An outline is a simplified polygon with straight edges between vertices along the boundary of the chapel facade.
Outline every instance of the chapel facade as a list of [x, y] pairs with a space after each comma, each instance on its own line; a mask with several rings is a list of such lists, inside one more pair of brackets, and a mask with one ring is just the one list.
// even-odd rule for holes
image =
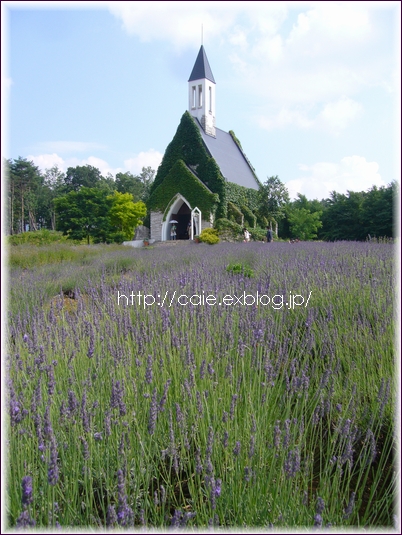
[[188, 81], [188, 108], [182, 117], [174, 137], [167, 148], [152, 185], [148, 206], [150, 214], [150, 238], [156, 241], [165, 241], [170, 239], [172, 224], [176, 226], [176, 239], [191, 239], [205, 228], [212, 227], [217, 218], [227, 217], [228, 203], [241, 197], [245, 199], [258, 190], [260, 183], [251, 164], [244, 153], [240, 143], [232, 131], [226, 132], [216, 127], [216, 83], [204, 47], [201, 46]]

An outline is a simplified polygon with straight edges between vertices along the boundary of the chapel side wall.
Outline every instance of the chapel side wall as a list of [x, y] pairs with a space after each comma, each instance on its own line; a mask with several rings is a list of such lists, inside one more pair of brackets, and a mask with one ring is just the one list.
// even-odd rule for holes
[[150, 239], [153, 240], [160, 241], [162, 238], [161, 233], [162, 229], [163, 217], [163, 213], [161, 212], [151, 212], [150, 215]]

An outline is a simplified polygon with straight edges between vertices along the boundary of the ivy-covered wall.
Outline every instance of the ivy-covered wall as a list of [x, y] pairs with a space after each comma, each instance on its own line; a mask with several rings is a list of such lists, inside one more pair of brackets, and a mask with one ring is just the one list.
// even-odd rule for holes
[[154, 189], [148, 201], [148, 207], [150, 211], [159, 211], [164, 212], [175, 195], [179, 192], [189, 202], [192, 208], [196, 206], [201, 210], [204, 219], [208, 219], [214, 213], [219, 202], [219, 196], [211, 192], [187, 167], [183, 160], [179, 159], [173, 165], [161, 184], [161, 183]]
[[[166, 149], [162, 162], [158, 169], [151, 191], [150, 201], [152, 201], [154, 192], [161, 186], [164, 188], [165, 180], [172, 168], [178, 160], [182, 160], [195, 172], [197, 176], [211, 191], [219, 196], [219, 201], [216, 207], [216, 217], [225, 217], [226, 213], [226, 188], [225, 180], [220, 172], [219, 168], [214, 159], [210, 157], [203, 143], [201, 135], [198, 128], [190, 114], [186, 111], [183, 115], [175, 135], [173, 139]], [[151, 203], [148, 203], [148, 209], [152, 208]], [[167, 199], [170, 200], [169, 194], [166, 193]], [[196, 205], [200, 206], [198, 200]], [[184, 195], [185, 191], [180, 191]]]
[[[199, 129], [190, 114], [186, 111], [183, 115], [174, 137], [166, 150], [161, 164], [158, 169], [147, 205], [149, 211], [156, 210], [165, 211], [173, 196], [178, 193], [182, 194], [192, 206], [198, 206], [204, 215], [213, 214], [216, 219], [229, 217], [228, 212], [228, 206], [230, 206], [230, 219], [242, 221], [250, 227], [255, 227], [257, 220], [255, 214], [258, 208], [258, 191], [251, 188], [246, 188], [230, 182], [226, 182], [215, 160], [211, 158], [203, 142]], [[230, 135], [241, 151], [242, 150], [240, 142], [232, 130]], [[195, 173], [195, 177], [188, 167]]]

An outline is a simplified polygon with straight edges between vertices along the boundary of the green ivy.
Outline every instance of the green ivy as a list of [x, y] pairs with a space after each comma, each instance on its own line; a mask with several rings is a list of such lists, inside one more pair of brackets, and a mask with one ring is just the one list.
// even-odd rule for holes
[[234, 203], [230, 202], [228, 202], [228, 211], [227, 209], [228, 215], [228, 219], [235, 222], [240, 225], [243, 225], [244, 221], [244, 217], [242, 212], [241, 211]]
[[[178, 160], [182, 160], [194, 172], [201, 182], [205, 184], [209, 190], [218, 195], [219, 199], [216, 209], [217, 218], [226, 215], [226, 183], [214, 159], [209, 156], [202, 139], [199, 129], [190, 114], [186, 111], [183, 115], [175, 135], [173, 139], [166, 149], [162, 162], [158, 169], [155, 179], [151, 188], [150, 201], [147, 206], [151, 208], [155, 203], [152, 196], [161, 185], [164, 191], [165, 185], [165, 180]], [[164, 195], [170, 200], [170, 195], [166, 192]], [[197, 199], [195, 204], [201, 208]], [[208, 207], [207, 213], [211, 211], [211, 207]], [[179, 191], [184, 195], [184, 191]]]
[[208, 219], [210, 215], [213, 215], [219, 202], [219, 196], [211, 192], [193, 173], [182, 160], [178, 160], [173, 165], [163, 182], [152, 193], [148, 201], [149, 210], [156, 211], [156, 210], [167, 213], [168, 209], [173, 201], [173, 197], [178, 193], [182, 194], [190, 204], [193, 207], [197, 206], [202, 213], [203, 219]]
[[256, 212], [258, 209], [258, 191], [251, 188], [247, 188], [238, 185], [231, 182], [226, 182], [226, 200], [231, 202], [239, 206], [244, 205], [248, 207], [251, 211]]
[[253, 213], [247, 206], [243, 204], [243, 205], [239, 206], [244, 216], [244, 223], [246, 223], [253, 228], [256, 228], [257, 218]]

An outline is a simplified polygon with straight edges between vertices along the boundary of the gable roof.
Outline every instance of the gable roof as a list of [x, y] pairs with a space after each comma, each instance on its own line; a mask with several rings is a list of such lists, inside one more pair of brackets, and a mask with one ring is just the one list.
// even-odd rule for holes
[[203, 79], [205, 78], [215, 83], [215, 82], [203, 45], [201, 45], [199, 52], [188, 82], [195, 80]]
[[230, 134], [216, 127], [216, 138], [205, 133], [201, 125], [195, 117], [194, 120], [200, 131], [204, 143], [209, 153], [214, 159], [219, 167], [222, 174], [227, 181], [248, 188], [259, 189], [259, 182], [248, 160], [243, 152], [235, 142]]

